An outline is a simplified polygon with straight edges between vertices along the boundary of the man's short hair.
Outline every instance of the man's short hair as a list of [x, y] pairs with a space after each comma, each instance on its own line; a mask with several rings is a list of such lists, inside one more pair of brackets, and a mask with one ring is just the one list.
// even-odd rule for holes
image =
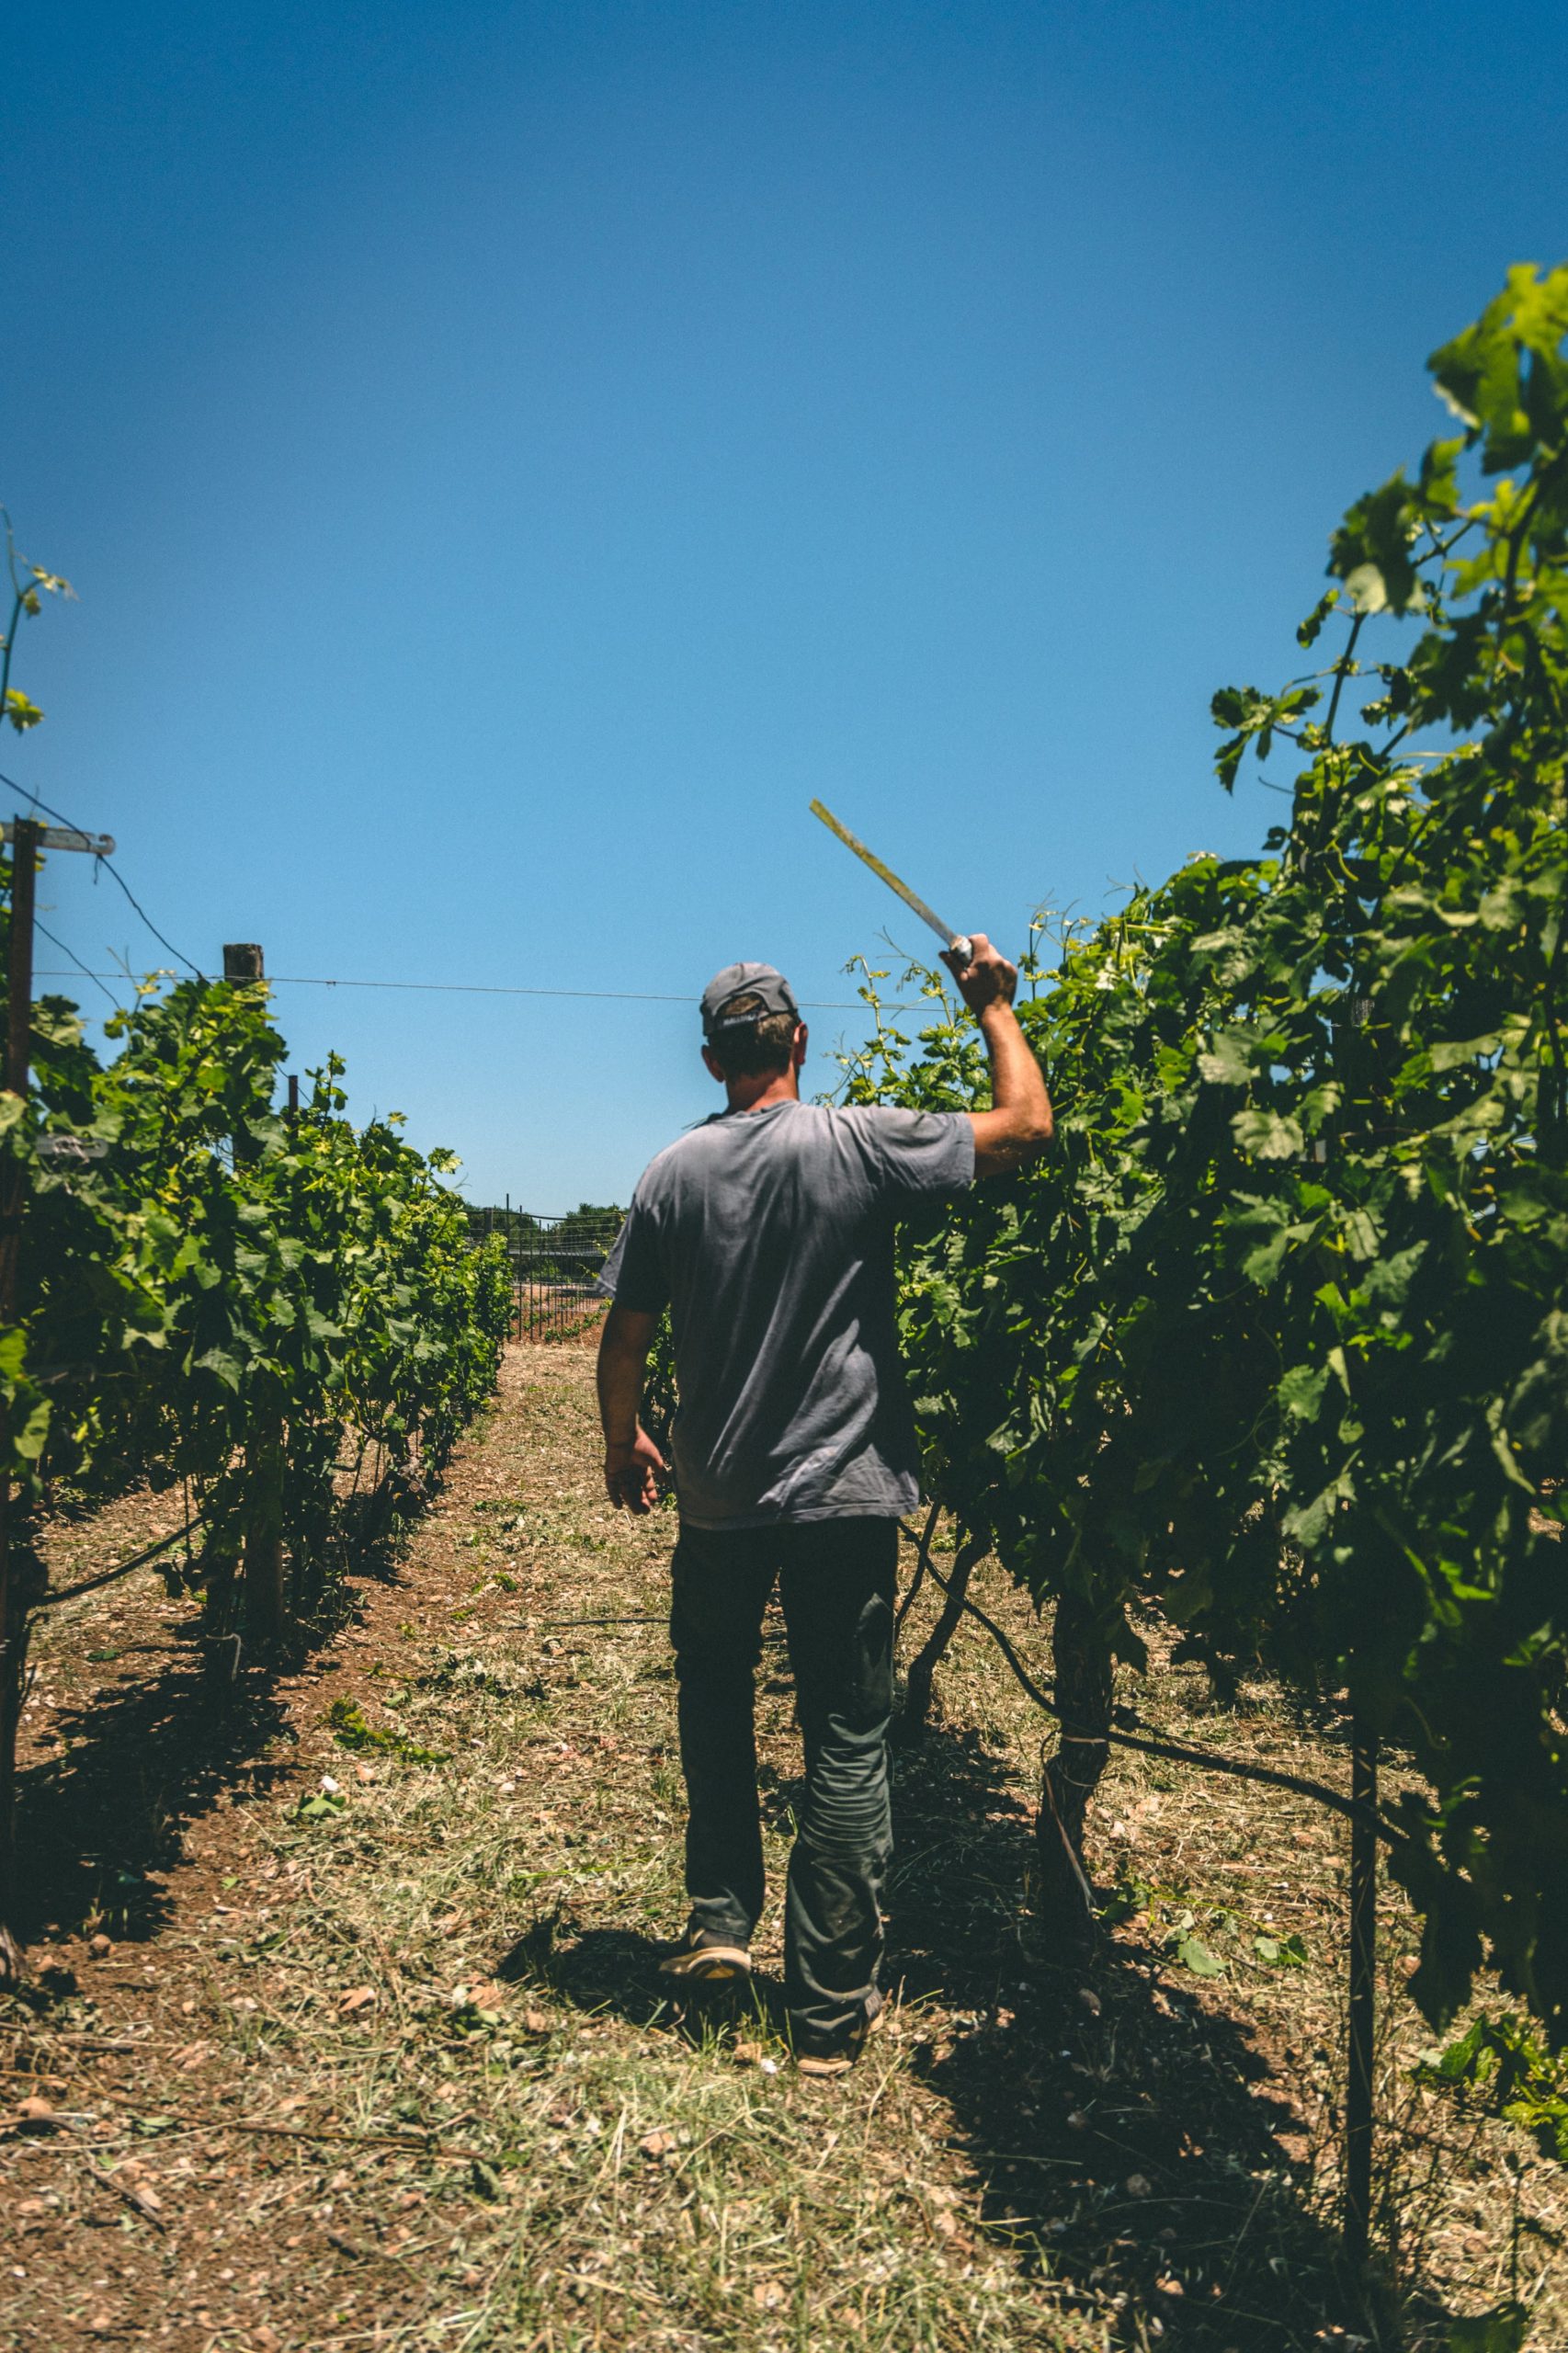
[[709, 1049], [727, 1078], [780, 1074], [790, 1067], [798, 1018], [795, 1013], [769, 1011], [761, 997], [742, 993], [727, 1000], [723, 1025], [708, 1040]]

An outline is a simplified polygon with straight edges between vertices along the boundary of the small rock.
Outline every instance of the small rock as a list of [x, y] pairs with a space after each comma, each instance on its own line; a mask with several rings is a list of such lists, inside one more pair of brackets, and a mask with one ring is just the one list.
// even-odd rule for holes
[[1125, 2188], [1128, 2194], [1135, 2198], [1145, 2198], [1151, 2195], [1153, 2187], [1148, 2177], [1140, 2173], [1135, 2173], [1127, 2177]]

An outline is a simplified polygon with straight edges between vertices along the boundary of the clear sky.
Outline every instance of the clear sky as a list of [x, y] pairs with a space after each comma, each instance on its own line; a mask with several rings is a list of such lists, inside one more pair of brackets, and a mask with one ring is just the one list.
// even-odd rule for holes
[[[224, 939], [259, 938], [275, 974], [644, 992], [693, 1001], [721, 962], [767, 957], [812, 1000], [845, 1000], [846, 958], [918, 930], [805, 813], [818, 792], [955, 922], [1017, 943], [1037, 901], [1092, 908], [1197, 848], [1255, 847], [1276, 804], [1254, 783], [1229, 804], [1211, 776], [1208, 697], [1219, 683], [1283, 677], [1338, 513], [1439, 428], [1422, 360], [1494, 292], [1509, 262], [1568, 255], [1568, 12], [1555, 3], [1158, 1], [502, 5], [496, 0], [85, 0], [9, 14], [0, 123], [6, 327], [0, 487], [25, 551], [72, 577], [81, 601], [28, 625], [15, 677], [49, 712], [0, 766], [120, 846], [119, 866], [160, 928], [210, 971]], [[687, 1004], [278, 988], [295, 1068], [341, 1049], [356, 1109], [403, 1108], [415, 1142], [455, 1146], [472, 1195], [548, 1210], [625, 1197], [651, 1152], [715, 1104]], [[46, 922], [96, 969], [168, 961], [89, 860], [57, 858], [40, 886]], [[857, 1017], [811, 1016], [824, 1048]]]

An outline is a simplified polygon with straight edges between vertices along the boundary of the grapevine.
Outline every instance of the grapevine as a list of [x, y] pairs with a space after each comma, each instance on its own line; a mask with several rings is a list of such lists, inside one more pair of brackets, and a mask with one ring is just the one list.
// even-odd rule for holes
[[191, 981], [142, 986], [134, 1007], [108, 1025], [119, 1051], [106, 1065], [88, 1049], [75, 1007], [54, 996], [32, 1007], [33, 1084], [27, 1097], [0, 1094], [0, 1142], [22, 1203], [17, 1320], [0, 1334], [10, 1581], [0, 1735], [8, 1769], [23, 1694], [29, 1615], [51, 1599], [37, 1542], [46, 1516], [85, 1511], [142, 1483], [183, 1497], [198, 1552], [164, 1569], [203, 1592], [207, 1631], [228, 1659], [329, 1618], [347, 1560], [427, 1495], [463, 1425], [492, 1390], [511, 1313], [510, 1277], [501, 1245], [472, 1245], [465, 1207], [445, 1180], [457, 1164], [448, 1152], [422, 1157], [402, 1139], [399, 1115], [354, 1127], [335, 1059], [316, 1074], [295, 1118], [272, 1108], [284, 1044], [269, 1017], [264, 986]]
[[[1331, 585], [1298, 634], [1304, 648], [1342, 624], [1341, 650], [1317, 676], [1216, 695], [1221, 782], [1232, 789], [1244, 756], [1297, 752], [1290, 814], [1253, 860], [1199, 857], [1101, 924], [1049, 926], [1035, 939], [1024, 1020], [1051, 1074], [1062, 1142], [1054, 1160], [905, 1233], [902, 1316], [931, 1487], [1054, 1615], [1058, 1694], [1080, 1738], [1051, 1794], [1075, 1813], [1104, 1761], [1113, 1663], [1144, 1664], [1139, 1624], [1157, 1614], [1224, 1687], [1261, 1654], [1301, 1690], [1341, 1694], [1365, 1735], [1397, 1746], [1420, 1785], [1399, 1799], [1392, 1864], [1425, 1924], [1413, 1995], [1435, 2023], [1452, 2017], [1483, 1962], [1537, 2015], [1553, 2048], [1568, 2040], [1568, 1586], [1562, 1565], [1568, 1332], [1568, 1061], [1562, 1032], [1568, 684], [1568, 271], [1518, 269], [1483, 315], [1429, 363], [1460, 429], [1353, 506], [1331, 541]], [[984, 1099], [979, 1040], [931, 973], [923, 1029], [886, 1017], [847, 1074], [852, 1097], [963, 1108]]]

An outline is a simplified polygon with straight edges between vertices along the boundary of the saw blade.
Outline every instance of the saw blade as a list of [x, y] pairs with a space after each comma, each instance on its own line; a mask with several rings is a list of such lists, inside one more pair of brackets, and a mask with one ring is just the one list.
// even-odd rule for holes
[[828, 810], [818, 798], [810, 801], [811, 812], [920, 917], [939, 937], [949, 950], [967, 948], [967, 938], [953, 931], [925, 902]]

